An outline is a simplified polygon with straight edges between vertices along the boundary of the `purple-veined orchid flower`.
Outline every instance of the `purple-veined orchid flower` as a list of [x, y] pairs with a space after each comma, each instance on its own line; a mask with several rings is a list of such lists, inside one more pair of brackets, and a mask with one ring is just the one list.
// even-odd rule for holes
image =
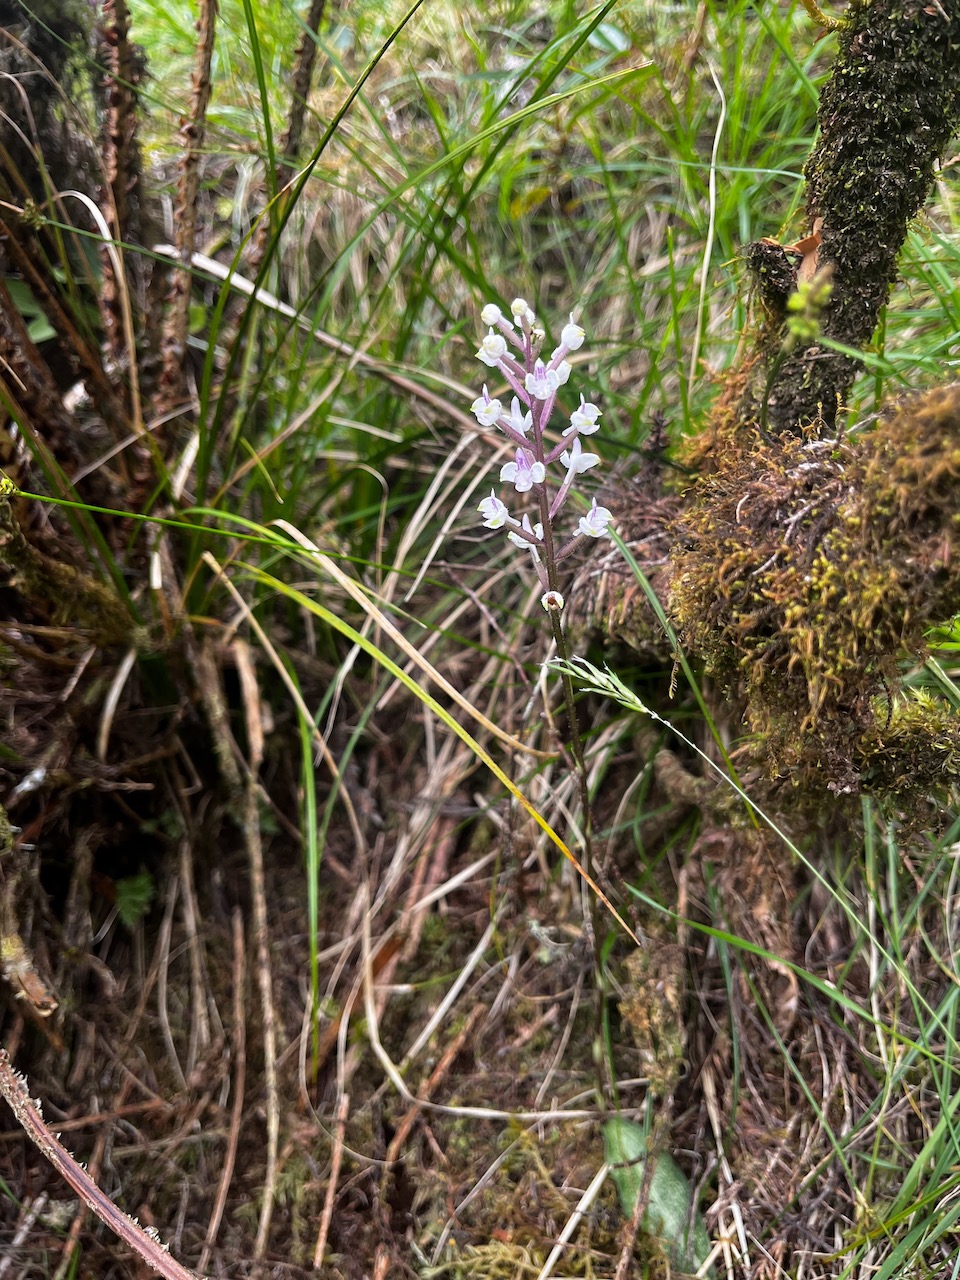
[[490, 398], [486, 384], [484, 385], [482, 396], [475, 399], [471, 406], [471, 410], [475, 415], [480, 425], [487, 427], [495, 425], [503, 411], [502, 405], [499, 399]]
[[612, 519], [612, 514], [607, 508], [598, 506], [596, 498], [594, 497], [590, 511], [579, 519], [578, 530], [583, 535], [594, 538], [609, 536], [608, 526]]
[[544, 463], [534, 459], [533, 455], [524, 448], [517, 448], [515, 457], [515, 461], [507, 463], [501, 468], [500, 477], [501, 482], [513, 484], [518, 494], [530, 491], [534, 485], [543, 483], [546, 473]]
[[483, 516], [483, 527], [494, 530], [503, 527], [508, 518], [508, 509], [492, 490], [490, 496], [482, 500], [477, 509]]

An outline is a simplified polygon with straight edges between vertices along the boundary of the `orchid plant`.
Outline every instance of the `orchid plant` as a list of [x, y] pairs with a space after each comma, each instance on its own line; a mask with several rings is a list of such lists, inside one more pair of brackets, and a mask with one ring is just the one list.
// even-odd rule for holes
[[[493, 490], [479, 505], [484, 527], [494, 530], [505, 528], [510, 542], [531, 552], [534, 566], [544, 591], [543, 608], [558, 615], [565, 603], [559, 588], [558, 566], [586, 539], [608, 537], [611, 513], [594, 498], [590, 510], [580, 518], [573, 534], [558, 547], [555, 523], [570, 494], [577, 477], [600, 463], [599, 455], [584, 450], [580, 439], [599, 430], [600, 409], [582, 396], [555, 444], [547, 439], [547, 428], [556, 407], [558, 391], [570, 378], [571, 366], [565, 357], [582, 347], [586, 332], [571, 315], [548, 362], [540, 358], [545, 335], [528, 303], [519, 297], [511, 303], [509, 320], [496, 304], [487, 304], [480, 315], [488, 330], [476, 355], [485, 365], [500, 372], [514, 393], [508, 411], [499, 399], [491, 397], [486, 386], [470, 407], [482, 427], [498, 427], [516, 447], [514, 458], [501, 467], [500, 482], [512, 485], [518, 495], [530, 494], [536, 506], [532, 520], [529, 511], [516, 518]], [[551, 483], [549, 469], [559, 463], [566, 473], [560, 484]]]
[[[597, 889], [592, 879], [592, 822], [587, 769], [577, 715], [565, 636], [561, 621], [564, 599], [559, 589], [559, 566], [582, 542], [610, 537], [611, 512], [595, 499], [564, 541], [556, 525], [577, 478], [600, 463], [599, 455], [584, 450], [581, 439], [597, 433], [602, 410], [582, 396], [556, 439], [546, 433], [557, 405], [558, 391], [569, 382], [572, 370], [566, 356], [582, 348], [586, 333], [571, 315], [548, 362], [540, 357], [546, 334], [526, 301], [519, 297], [511, 303], [509, 319], [495, 303], [484, 306], [480, 318], [488, 330], [476, 354], [481, 363], [500, 373], [513, 393], [509, 410], [484, 387], [470, 407], [482, 427], [497, 427], [515, 446], [514, 458], [502, 466], [499, 480], [520, 495], [530, 495], [532, 509], [516, 517], [494, 490], [478, 505], [485, 528], [506, 530], [510, 542], [530, 552], [543, 592], [541, 601], [550, 619], [564, 692], [571, 750], [579, 787], [583, 827], [583, 873], [586, 883]], [[597, 973], [597, 1044], [602, 1045], [602, 952], [593, 896], [588, 895], [586, 915], [593, 935]], [[603, 1053], [598, 1049], [597, 1057], [601, 1094]], [[558, 465], [565, 470], [562, 480], [550, 478]]]

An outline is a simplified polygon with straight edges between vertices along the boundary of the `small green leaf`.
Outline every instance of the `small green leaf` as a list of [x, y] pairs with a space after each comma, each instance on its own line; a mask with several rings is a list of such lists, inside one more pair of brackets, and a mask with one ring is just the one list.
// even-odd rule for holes
[[[691, 1190], [685, 1175], [670, 1155], [664, 1153], [654, 1156], [655, 1165], [649, 1181], [647, 1202], [640, 1224], [643, 1230], [661, 1241], [675, 1267], [684, 1272], [696, 1272], [710, 1254], [711, 1245], [702, 1216], [695, 1210], [691, 1213]], [[631, 1218], [644, 1185], [646, 1158], [646, 1134], [641, 1126], [625, 1119], [615, 1118], [606, 1122], [603, 1128], [606, 1161], [612, 1166], [612, 1177], [617, 1188], [623, 1213]], [[712, 1267], [705, 1273], [712, 1277], [716, 1274]]]
[[29, 322], [27, 327], [29, 336], [34, 343], [38, 345], [55, 337], [56, 331], [44, 315], [39, 317]]
[[120, 879], [115, 882], [117, 912], [121, 922], [129, 928], [133, 928], [149, 909], [155, 890], [153, 878], [146, 872]]

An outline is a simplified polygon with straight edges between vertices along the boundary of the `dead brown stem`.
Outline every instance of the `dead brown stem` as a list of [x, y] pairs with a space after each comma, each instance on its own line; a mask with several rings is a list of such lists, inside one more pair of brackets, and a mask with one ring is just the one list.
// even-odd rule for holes
[[277, 1036], [270, 953], [268, 916], [259, 812], [257, 779], [263, 758], [264, 736], [258, 686], [249, 647], [238, 638], [232, 646], [240, 681], [245, 713], [248, 747], [248, 767], [243, 800], [243, 827], [248, 859], [253, 910], [255, 964], [261, 1004], [267, 1120], [267, 1151], [260, 1217], [254, 1251], [255, 1258], [261, 1261], [266, 1251], [277, 1183], [280, 1116], [277, 1065]]
[[158, 1274], [170, 1280], [197, 1280], [197, 1276], [171, 1257], [159, 1240], [124, 1213], [103, 1193], [88, 1173], [56, 1139], [43, 1120], [37, 1103], [30, 1098], [25, 1079], [15, 1072], [5, 1049], [0, 1046], [0, 1090], [26, 1134], [94, 1214]]
[[176, 245], [180, 267], [174, 273], [162, 343], [163, 369], [157, 413], [169, 412], [183, 395], [185, 385], [184, 357], [186, 350], [191, 286], [190, 263], [196, 246], [197, 202], [200, 178], [200, 161], [206, 129], [206, 115], [212, 89], [211, 67], [214, 48], [218, 0], [201, 0], [200, 17], [197, 24], [198, 40], [189, 108], [182, 124], [180, 136], [182, 149], [176, 215]]
[[[137, 85], [140, 73], [134, 48], [129, 37], [130, 18], [126, 0], [103, 0], [101, 41], [106, 72], [103, 81], [105, 115], [103, 137], [103, 160], [107, 186], [102, 202], [112, 234], [117, 244], [140, 242], [139, 215], [141, 176], [141, 162], [138, 141]], [[99, 298], [107, 343], [115, 362], [123, 357], [123, 323], [121, 299], [126, 283], [116, 280], [112, 255], [102, 253], [103, 284]], [[129, 290], [132, 303], [137, 297], [136, 290]]]

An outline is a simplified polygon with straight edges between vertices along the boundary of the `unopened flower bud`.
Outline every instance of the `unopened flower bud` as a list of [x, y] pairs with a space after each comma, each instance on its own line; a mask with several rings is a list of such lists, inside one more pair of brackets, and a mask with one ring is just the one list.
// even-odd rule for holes
[[497, 325], [502, 319], [502, 313], [499, 307], [495, 304], [486, 304], [481, 311], [481, 320], [484, 325], [491, 326]]

